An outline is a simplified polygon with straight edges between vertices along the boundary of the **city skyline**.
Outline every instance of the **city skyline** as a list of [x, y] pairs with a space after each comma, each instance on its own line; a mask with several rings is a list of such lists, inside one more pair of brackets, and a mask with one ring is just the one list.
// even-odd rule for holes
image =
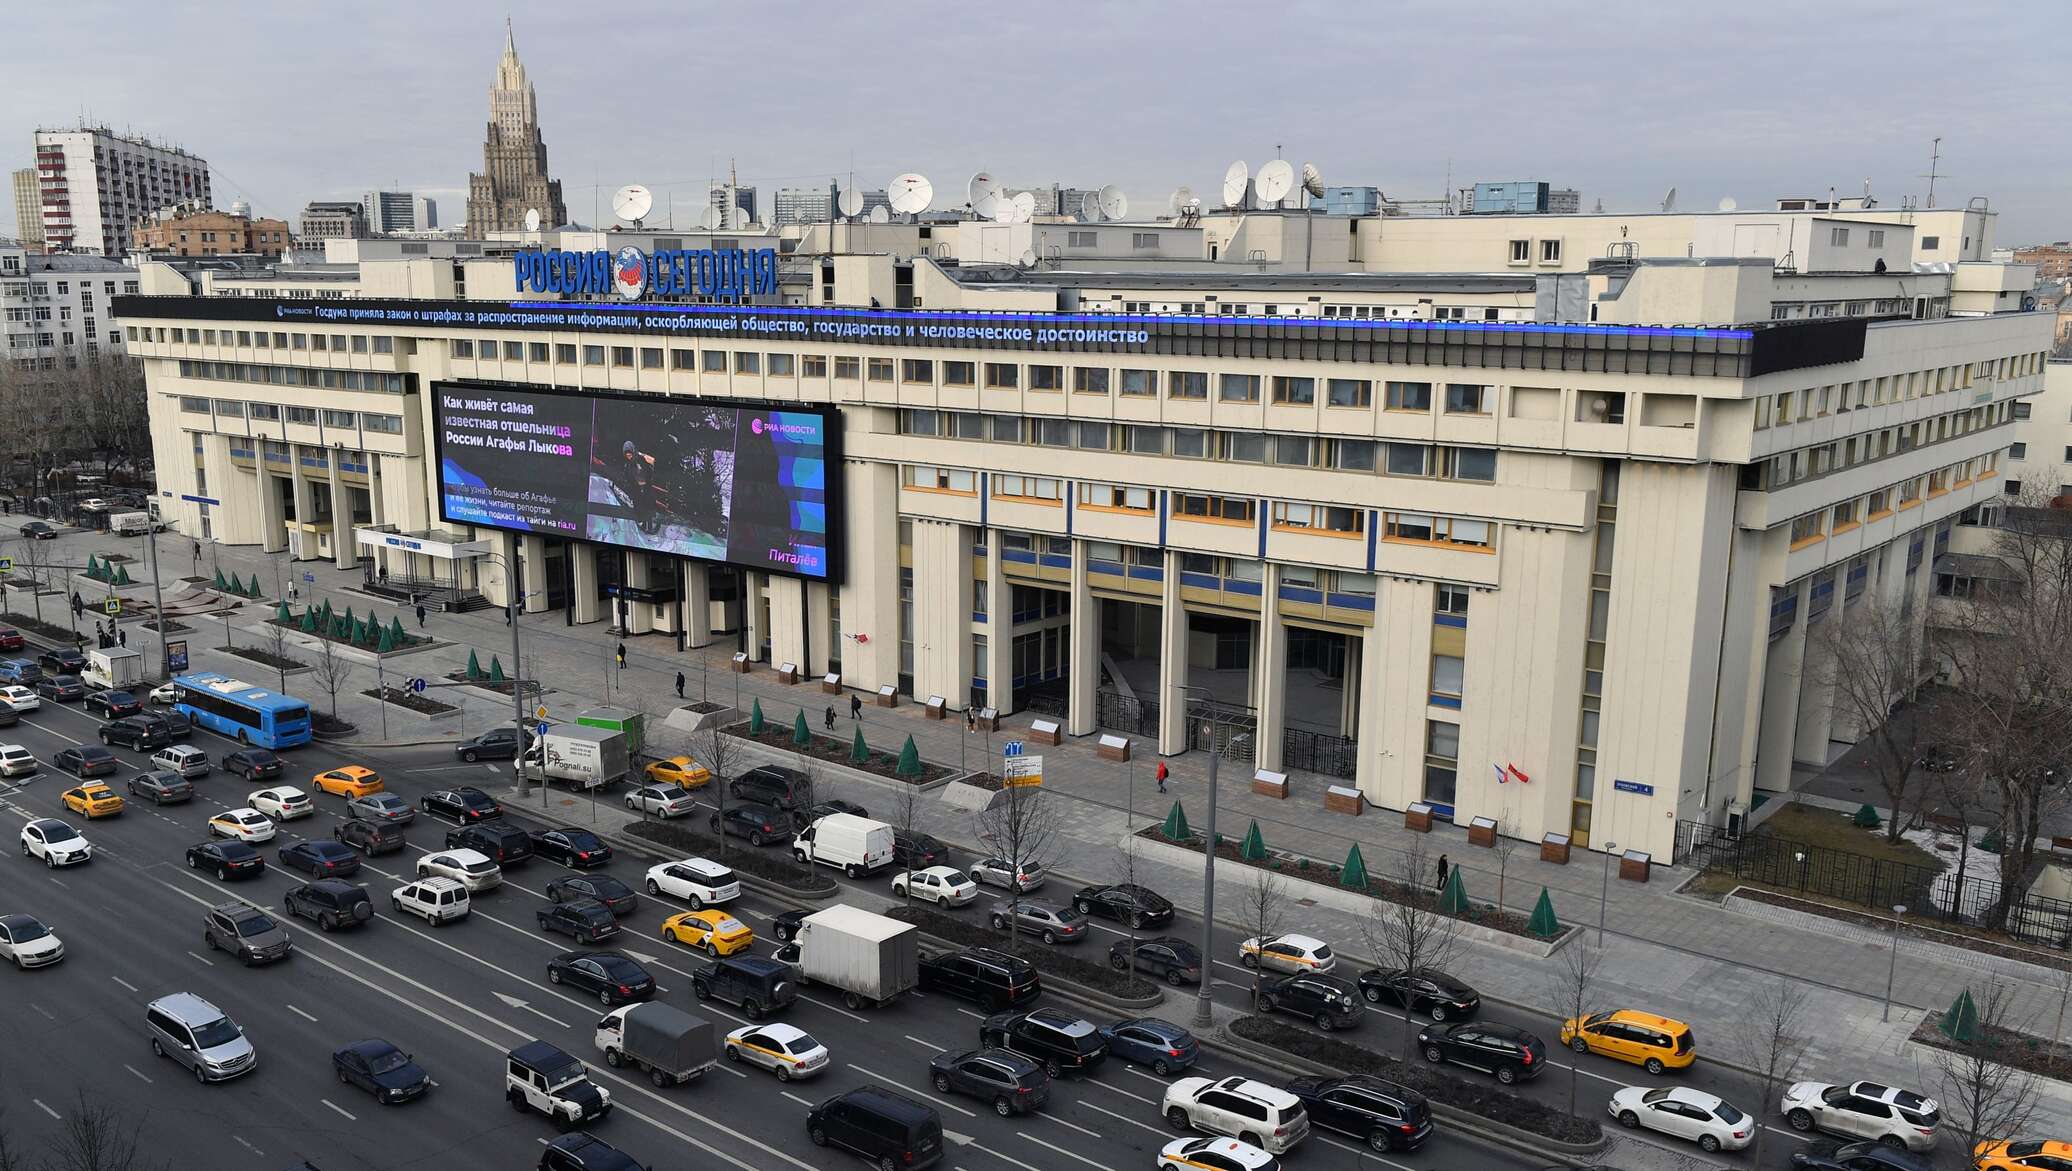
[[[2052, 133], [2046, 104], [2027, 100], [2025, 77], [2048, 66], [2048, 13], [1999, 5], [1969, 22], [1936, 25], [1934, 65], [1918, 69], [1919, 28], [1880, 5], [1824, 9], [1826, 24], [1851, 29], [1850, 45], [1818, 69], [1806, 68], [1785, 7], [1665, 14], [1630, 5], [1504, 13], [1503, 20], [1419, 10], [1353, 23], [1324, 6], [1288, 6], [1268, 39], [1195, 8], [1184, 31], [1190, 52], [1140, 54], [1134, 49], [1183, 32], [1155, 9], [1089, 10], [1070, 44], [1017, 17], [980, 31], [953, 7], [921, 12], [939, 31], [940, 80], [882, 69], [911, 25], [793, 6], [713, 12], [696, 30], [672, 28], [665, 7], [632, 2], [606, 27], [559, 7], [523, 2], [510, 10], [534, 85], [572, 220], [606, 221], [611, 190], [638, 181], [658, 192], [657, 220], [688, 226], [735, 158], [741, 183], [767, 189], [840, 181], [874, 189], [905, 169], [929, 174], [941, 205], [959, 203], [969, 173], [987, 168], [1009, 186], [1120, 184], [1141, 216], [1162, 212], [1166, 193], [1184, 183], [1209, 199], [1230, 159], [1316, 161], [1330, 184], [1375, 184], [1395, 198], [1432, 198], [1482, 179], [1546, 178], [1614, 211], [1653, 211], [1673, 186], [1682, 210], [1708, 210], [1724, 196], [1756, 209], [1782, 196], [1860, 195], [1866, 179], [1886, 207], [1925, 193], [1932, 139], [1942, 138], [1936, 203], [1947, 208], [1983, 194], [2001, 214], [2000, 239], [2010, 244], [2065, 236], [2057, 199], [2072, 164], [2035, 148]], [[27, 166], [34, 129], [85, 120], [182, 143], [215, 165], [219, 200], [247, 197], [261, 214], [289, 216], [307, 200], [356, 198], [373, 182], [461, 204], [480, 155], [483, 86], [496, 70], [504, 12], [411, 11], [412, 36], [376, 20], [304, 38], [294, 13], [258, 10], [210, 40], [245, 64], [230, 78], [136, 66], [79, 72], [53, 56], [23, 61], [21, 99], [0, 114], [0, 156]], [[641, 99], [657, 82], [611, 82], [595, 67], [619, 32], [638, 27], [642, 53], [664, 62], [734, 38], [749, 44], [776, 25], [801, 31], [786, 60], [810, 62], [719, 118], [697, 103]], [[250, 109], [278, 109], [330, 55], [353, 71], [352, 101], [299, 103], [295, 118], [253, 119]], [[143, 37], [101, 51], [114, 67], [145, 43], [157, 61], [190, 33], [174, 13], [125, 16]], [[24, 13], [25, 31], [40, 43], [75, 43], [95, 16], [91, 6]], [[1681, 46], [1732, 45], [1741, 67], [1694, 70], [1677, 65]], [[1034, 38], [1055, 69], [985, 71], [982, 62], [1021, 54]], [[1126, 87], [1044, 85], [1043, 76], [1096, 77], [1128, 65]], [[1889, 60], [1913, 67], [1896, 106]], [[599, 47], [580, 55], [548, 49], [572, 42]], [[293, 56], [260, 50], [295, 42]]]

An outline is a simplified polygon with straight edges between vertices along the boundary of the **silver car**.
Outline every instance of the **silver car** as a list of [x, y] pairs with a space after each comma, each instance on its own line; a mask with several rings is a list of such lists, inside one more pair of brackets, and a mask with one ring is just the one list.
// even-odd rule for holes
[[995, 930], [1006, 930], [1011, 915], [1018, 933], [1037, 936], [1046, 944], [1083, 941], [1090, 933], [1089, 921], [1074, 906], [1024, 898], [1011, 907], [1006, 900], [997, 901], [988, 911], [988, 921]]
[[1002, 857], [994, 856], [982, 859], [969, 868], [970, 877], [977, 882], [1008, 889], [1018, 886], [1021, 893], [1027, 893], [1038, 889], [1045, 883], [1047, 876], [1042, 867], [1025, 863], [1019, 870]]
[[289, 934], [272, 916], [245, 903], [229, 903], [210, 909], [205, 916], [204, 940], [210, 950], [223, 950], [235, 956], [248, 967], [287, 957], [293, 948]]
[[193, 1072], [197, 1080], [204, 1084], [236, 1078], [256, 1069], [256, 1051], [238, 1025], [207, 1001], [191, 993], [180, 992], [154, 1000], [147, 1006], [147, 1033], [153, 1054], [171, 1059]]
[[346, 810], [347, 819], [389, 823], [400, 825], [410, 823], [416, 815], [416, 809], [405, 800], [396, 794], [384, 791], [368, 794], [348, 800]]
[[698, 803], [692, 794], [675, 785], [643, 785], [625, 794], [624, 802], [627, 808], [646, 815], [668, 818], [688, 815], [696, 811]]

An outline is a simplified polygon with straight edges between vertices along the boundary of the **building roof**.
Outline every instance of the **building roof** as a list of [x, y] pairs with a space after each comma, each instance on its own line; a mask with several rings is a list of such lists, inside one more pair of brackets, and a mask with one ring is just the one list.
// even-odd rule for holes
[[1945, 553], [1936, 557], [1932, 571], [1938, 575], [1948, 575], [1970, 579], [2012, 581], [2017, 577], [2012, 569], [1999, 558], [1986, 554], [1956, 553]]
[[122, 272], [135, 273], [134, 269], [120, 261], [100, 256], [66, 253], [29, 253], [25, 259], [25, 272], [83, 273]]
[[970, 265], [942, 266], [942, 272], [963, 287], [1024, 285], [1059, 286], [1090, 289], [1255, 290], [1263, 291], [1392, 293], [1397, 292], [1533, 293], [1537, 285], [1534, 276], [1505, 274], [1281, 273], [1236, 270], [1222, 271], [1204, 261], [1203, 267], [1186, 271], [1095, 271], [1060, 269], [1022, 269], [1009, 265]]

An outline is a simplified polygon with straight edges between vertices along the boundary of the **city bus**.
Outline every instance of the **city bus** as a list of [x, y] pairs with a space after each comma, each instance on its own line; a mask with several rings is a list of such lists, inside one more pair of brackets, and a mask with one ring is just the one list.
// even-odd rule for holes
[[311, 740], [311, 718], [307, 703], [295, 697], [279, 694], [213, 672], [177, 675], [173, 681], [180, 689], [174, 709], [186, 714], [198, 725], [243, 743], [277, 750], [305, 744]]

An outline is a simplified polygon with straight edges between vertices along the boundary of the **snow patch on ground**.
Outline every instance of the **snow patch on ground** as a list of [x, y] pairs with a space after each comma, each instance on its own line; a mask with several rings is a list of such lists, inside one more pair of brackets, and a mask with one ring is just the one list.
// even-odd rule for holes
[[[1963, 860], [1963, 872], [1960, 885], [1958, 868], [1961, 845], [1958, 833], [1938, 828], [1924, 828], [1903, 832], [1902, 839], [1945, 861], [1946, 868], [1931, 887], [1930, 896], [1940, 910], [1948, 914], [1954, 914], [1959, 890], [1973, 890], [1983, 884], [1989, 888], [1997, 888], [2001, 878], [2000, 855], [1979, 849], [1974, 840]], [[1971, 902], [1976, 906], [1976, 896], [1972, 896]]]

